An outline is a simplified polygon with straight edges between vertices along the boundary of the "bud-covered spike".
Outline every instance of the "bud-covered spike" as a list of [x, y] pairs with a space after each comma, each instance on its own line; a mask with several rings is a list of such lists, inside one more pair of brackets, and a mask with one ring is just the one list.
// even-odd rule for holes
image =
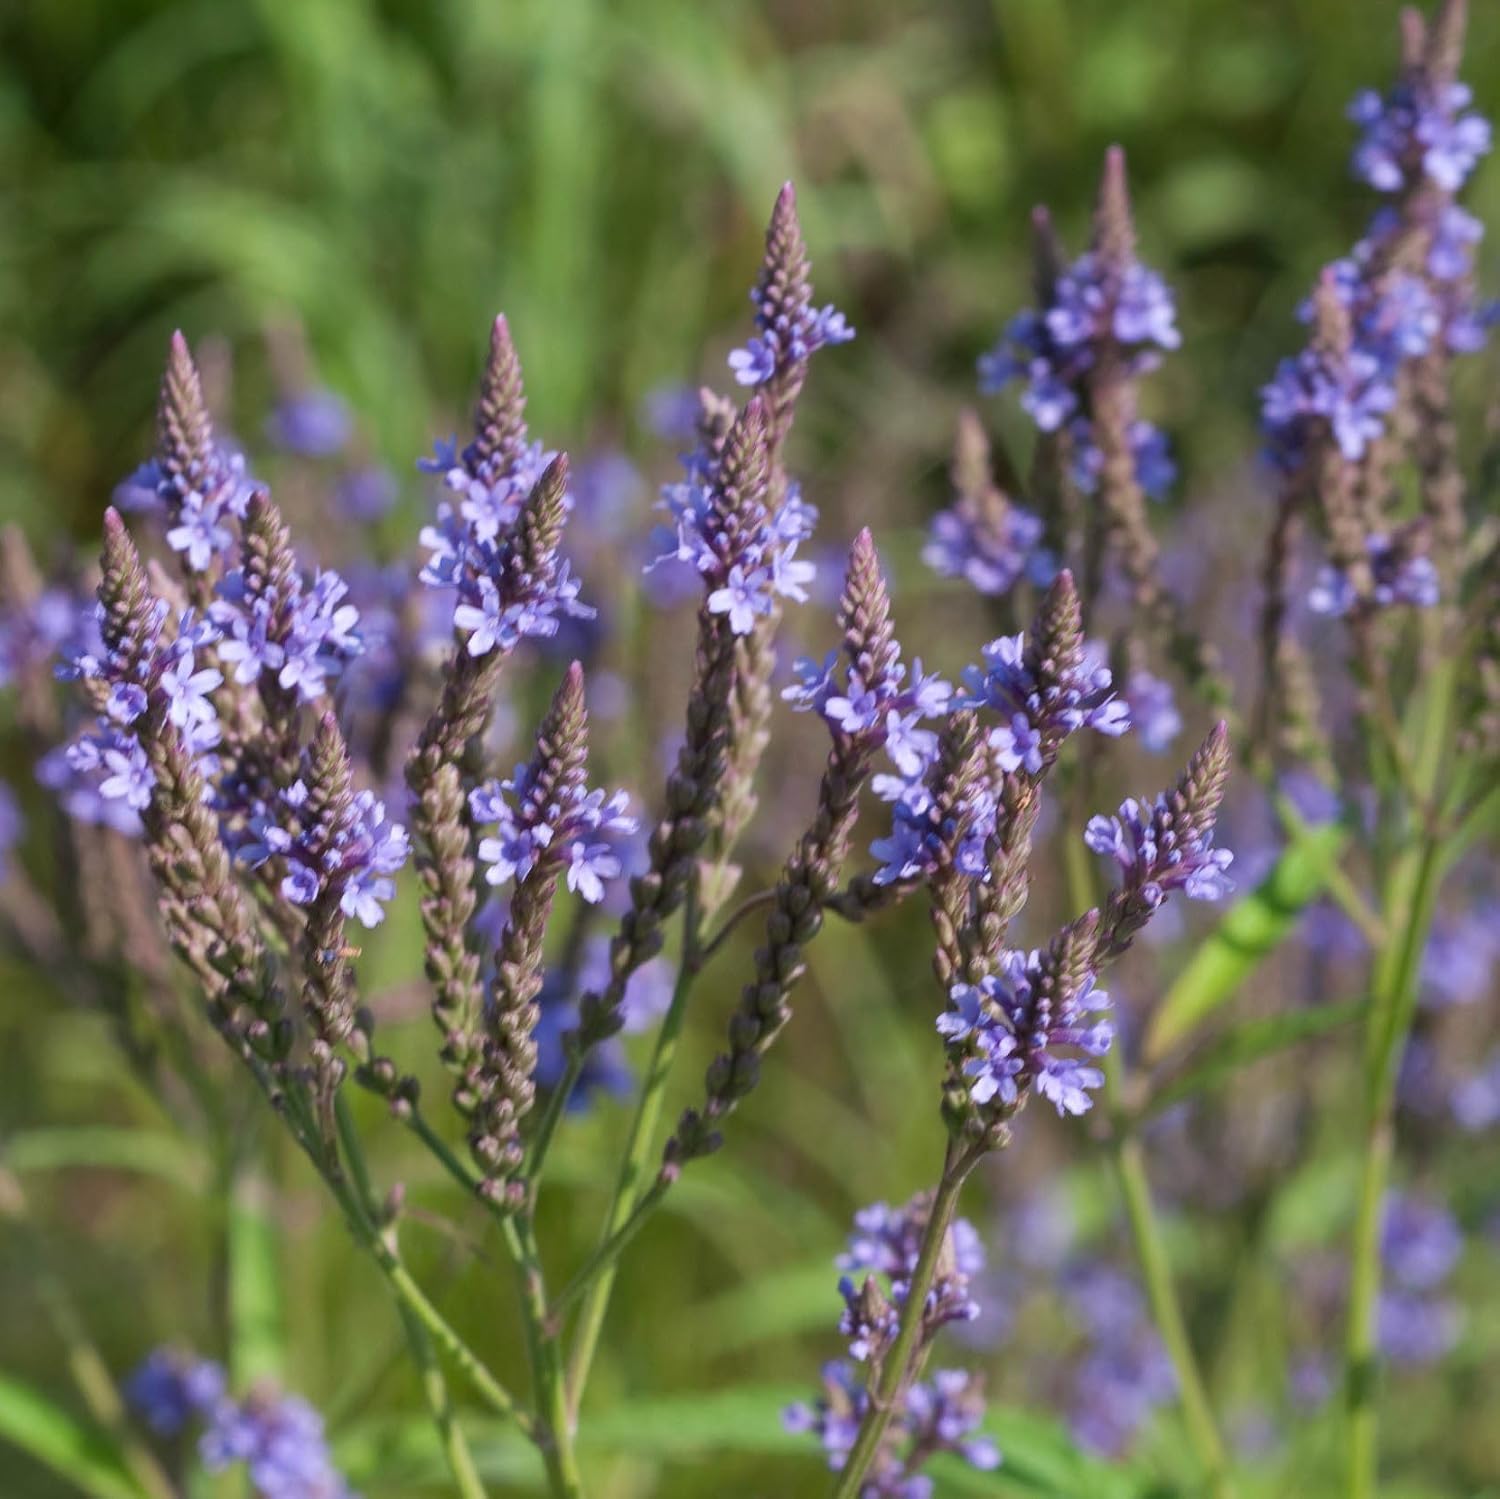
[[1195, 835], [1200, 836], [1212, 827], [1225, 791], [1232, 755], [1228, 726], [1222, 719], [1213, 728], [1193, 756], [1177, 788], [1181, 801], [1183, 817]]
[[566, 498], [570, 472], [568, 456], [560, 453], [548, 466], [527, 497], [517, 521], [516, 550], [525, 568], [533, 572], [539, 572], [550, 566], [561, 541], [566, 515]]
[[98, 596], [102, 611], [101, 630], [105, 644], [113, 651], [130, 656], [138, 655], [147, 649], [153, 600], [140, 556], [118, 510], [111, 506], [106, 509], [103, 525], [104, 539]]
[[725, 516], [737, 516], [748, 527], [758, 521], [769, 476], [767, 444], [768, 429], [765, 405], [760, 396], [751, 399], [736, 419], [725, 438], [716, 485], [720, 506]]
[[536, 762], [539, 774], [556, 783], [575, 780], [581, 783], [586, 767], [588, 748], [588, 719], [586, 710], [584, 672], [581, 663], [575, 660], [570, 665], [552, 699], [538, 729]]
[[1082, 608], [1071, 571], [1063, 568], [1050, 585], [1040, 604], [1028, 642], [1028, 651], [1034, 655], [1033, 669], [1039, 682], [1057, 682], [1073, 676], [1082, 660], [1084, 640]]
[[838, 618], [844, 633], [844, 648], [852, 666], [867, 686], [886, 679], [896, 666], [899, 650], [890, 616], [889, 594], [869, 528], [863, 528], [856, 537], [851, 548], [844, 590], [839, 603]]
[[1136, 240], [1129, 196], [1125, 153], [1119, 145], [1112, 145], [1106, 153], [1095, 214], [1093, 245], [1096, 254], [1105, 262], [1118, 270], [1127, 266], [1135, 260]]
[[1049, 946], [1047, 962], [1053, 976], [1053, 1003], [1063, 1004], [1076, 996], [1095, 968], [1099, 941], [1100, 915], [1097, 910], [1091, 910], [1058, 932]]
[[158, 402], [158, 459], [163, 473], [179, 496], [197, 489], [210, 469], [213, 456], [213, 435], [199, 373], [183, 333], [173, 332]]
[[993, 488], [993, 476], [991, 447], [981, 419], [972, 407], [964, 406], [958, 414], [950, 472], [951, 483], [955, 492], [961, 496], [979, 498]]
[[525, 398], [521, 366], [505, 316], [501, 313], [494, 320], [475, 418], [476, 436], [472, 452], [475, 467], [482, 470], [490, 467], [497, 458], [507, 468], [514, 460], [526, 439]]

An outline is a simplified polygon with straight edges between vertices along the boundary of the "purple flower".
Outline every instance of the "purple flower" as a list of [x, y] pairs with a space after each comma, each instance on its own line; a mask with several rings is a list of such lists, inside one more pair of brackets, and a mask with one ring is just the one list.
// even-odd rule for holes
[[339, 453], [348, 442], [353, 427], [347, 404], [333, 392], [322, 389], [308, 389], [288, 397], [278, 404], [267, 423], [267, 435], [275, 445], [291, 453], [307, 457], [327, 457]]
[[606, 882], [617, 878], [623, 868], [617, 849], [608, 839], [635, 833], [638, 820], [628, 813], [628, 796], [621, 790], [606, 799], [603, 790], [589, 791], [580, 784], [562, 792], [562, 802], [543, 802], [538, 798], [533, 769], [522, 763], [509, 780], [485, 783], [470, 793], [470, 812], [478, 825], [496, 825], [496, 833], [482, 839], [478, 847], [479, 860], [489, 866], [485, 878], [492, 886], [526, 878], [544, 853], [560, 862], [568, 887], [592, 905], [604, 899]]
[[1380, 1247], [1382, 1260], [1391, 1278], [1405, 1289], [1412, 1291], [1431, 1291], [1446, 1280], [1458, 1263], [1463, 1247], [1463, 1237], [1454, 1216], [1438, 1205], [1407, 1194], [1390, 1193], [1383, 1206]]
[[1176, 707], [1174, 693], [1168, 682], [1143, 669], [1132, 672], [1126, 683], [1125, 696], [1133, 726], [1143, 747], [1152, 753], [1163, 753], [1168, 749], [1182, 730], [1182, 718]]
[[1214, 849], [1212, 826], [1200, 834], [1175, 814], [1171, 798], [1162, 793], [1149, 805], [1130, 797], [1121, 803], [1117, 816], [1098, 815], [1089, 820], [1083, 839], [1092, 852], [1114, 859], [1124, 875], [1124, 888], [1142, 900], [1148, 909], [1156, 909], [1170, 892], [1180, 889], [1192, 900], [1217, 901], [1235, 888], [1225, 872], [1235, 857], [1228, 849]]
[[339, 481], [335, 491], [335, 503], [342, 514], [349, 519], [362, 523], [373, 523], [389, 513], [399, 499], [399, 486], [395, 476], [384, 466], [366, 465], [347, 472]]
[[[1363, 602], [1370, 607], [1383, 609], [1401, 605], [1421, 608], [1434, 607], [1440, 596], [1438, 573], [1431, 560], [1423, 555], [1413, 555], [1408, 548], [1384, 532], [1367, 536], [1365, 543], [1370, 565], [1371, 587]], [[1354, 583], [1344, 571], [1332, 564], [1326, 564], [1320, 570], [1308, 595], [1308, 606], [1316, 613], [1336, 618], [1348, 615], [1362, 601]]]
[[173, 550], [183, 554], [189, 567], [198, 572], [207, 570], [217, 555], [227, 550], [233, 543], [233, 532], [222, 523], [223, 507], [218, 497], [207, 497], [195, 491], [185, 496], [177, 513], [176, 523], [166, 532], [166, 539]]
[[1466, 112], [1473, 96], [1469, 88], [1456, 82], [1437, 86], [1424, 77], [1402, 79], [1383, 100], [1373, 89], [1362, 92], [1350, 103], [1349, 116], [1362, 132], [1353, 157], [1354, 174], [1380, 192], [1392, 194], [1415, 187], [1423, 174], [1445, 192], [1456, 192], [1491, 145], [1490, 124], [1479, 115]]
[[769, 613], [772, 607], [772, 594], [769, 575], [763, 567], [747, 568], [737, 565], [730, 569], [725, 585], [709, 594], [706, 602], [711, 612], [728, 615], [732, 631], [738, 635], [746, 635], [752, 631], [758, 618]]
[[1055, 985], [1045, 984], [1042, 952], [1007, 951], [1000, 956], [997, 972], [986, 976], [976, 985], [958, 984], [950, 991], [950, 1009], [935, 1022], [968, 1084], [969, 1094], [976, 1105], [1014, 1107], [1025, 1089], [1032, 1086], [1063, 1115], [1085, 1113], [1091, 1105], [1089, 1091], [1103, 1085], [1103, 1074], [1080, 1058], [1102, 1056], [1112, 1043], [1113, 1025], [1099, 1015], [1108, 1008], [1108, 997], [1089, 975], [1074, 993], [1054, 994]]
[[200, 1456], [209, 1472], [220, 1472], [237, 1463], [245, 1464], [250, 1483], [260, 1499], [352, 1499], [346, 1484], [333, 1465], [324, 1434], [322, 1420], [309, 1404], [297, 1397], [258, 1392], [241, 1402], [221, 1401], [199, 1443]]
[[125, 1382], [124, 1393], [128, 1404], [152, 1432], [164, 1438], [176, 1437], [193, 1419], [204, 1417], [217, 1408], [223, 1399], [226, 1383], [224, 1371], [219, 1365], [165, 1349], [159, 1349], [152, 1352]]
[[1038, 583], [1050, 580], [1050, 558], [1038, 552], [1043, 530], [1040, 519], [1018, 505], [1007, 504], [995, 514], [981, 514], [978, 507], [961, 498], [956, 505], [935, 515], [922, 555], [923, 561], [942, 577], [962, 577], [982, 594], [996, 596], [1005, 594], [1024, 573]]
[[1001, 714], [1002, 724], [991, 730], [990, 741], [1002, 768], [1009, 772], [1023, 767], [1032, 775], [1040, 774], [1048, 756], [1070, 735], [1085, 726], [1113, 738], [1127, 732], [1131, 725], [1128, 704], [1114, 691], [1109, 667], [1091, 662], [1087, 652], [1059, 674], [1047, 672], [1028, 656], [1024, 635], [998, 637], [983, 648], [984, 667], [966, 667], [963, 678], [968, 693], [958, 700], [961, 706], [988, 707]]

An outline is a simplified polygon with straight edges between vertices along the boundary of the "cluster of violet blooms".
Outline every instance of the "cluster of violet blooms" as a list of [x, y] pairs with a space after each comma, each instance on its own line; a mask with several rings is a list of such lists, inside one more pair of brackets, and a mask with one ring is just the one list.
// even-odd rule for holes
[[[825, 1366], [822, 1395], [785, 1418], [820, 1442], [842, 1499], [928, 1499], [934, 1455], [996, 1467], [977, 1374], [925, 1367], [936, 1334], [980, 1317], [981, 1240], [956, 1203], [980, 1162], [1005, 1147], [1034, 1094], [1067, 1119], [1093, 1108], [1117, 1034], [1101, 978], [1173, 896], [1214, 903], [1233, 890], [1215, 828], [1231, 756], [1221, 722], [1170, 788], [1089, 818], [1080, 840], [1112, 869], [1109, 893], [1048, 936], [1011, 930], [1026, 910], [1041, 803], [1066, 752], [1069, 789], [1092, 795], [1102, 742], [1128, 735], [1160, 753], [1185, 725], [1170, 682], [1145, 664], [1160, 647], [1197, 687], [1208, 681], [1162, 580], [1142, 497], [1162, 498], [1175, 476], [1165, 435], [1136, 411], [1137, 384], [1180, 342], [1171, 290], [1136, 254], [1120, 153], [1110, 153], [1091, 247], [1070, 261], [1039, 213], [1037, 298], [980, 364], [984, 390], [1022, 383], [1044, 476], [1026, 505], [999, 491], [977, 417], [960, 424], [952, 504], [935, 519], [924, 558], [989, 598], [1035, 590], [1030, 628], [996, 636], [954, 684], [903, 657], [873, 539], [855, 538], [838, 607], [839, 647], [796, 662], [781, 698], [826, 725], [829, 749], [811, 816], [774, 884], [724, 915], [730, 857], [766, 743], [782, 608], [809, 598], [814, 510], [784, 466], [783, 451], [811, 355], [854, 337], [842, 313], [814, 304], [790, 187], [778, 198], [753, 299], [756, 334], [728, 360], [745, 402], [703, 392], [681, 481], [663, 487], [661, 557], [696, 576], [699, 614], [684, 732], [653, 822], [621, 792], [590, 785], [585, 673], [573, 663], [512, 774], [490, 777], [486, 735], [505, 706], [500, 676], [525, 643], [568, 643], [595, 614], [560, 548], [577, 497], [567, 458], [529, 436], [518, 360], [504, 319], [495, 321], [472, 438], [420, 463], [442, 486], [421, 572], [443, 652], [425, 722], [404, 742], [405, 788], [374, 779], [346, 739], [361, 692], [341, 690], [379, 645], [360, 588], [299, 558], [274, 503], [213, 425], [185, 342], [172, 342], [154, 457], [119, 492], [178, 568], [146, 569], [118, 513], [110, 512], [97, 609], [37, 604], [26, 623], [86, 700], [91, 722], [41, 769], [72, 814], [139, 839], [161, 892], [161, 917], [223, 1032], [273, 1100], [407, 1311], [414, 1305], [399, 1250], [399, 1211], [370, 1201], [340, 1092], [345, 1076], [382, 1097], [501, 1224], [521, 1276], [536, 1388], [535, 1411], [481, 1389], [536, 1440], [556, 1494], [580, 1494], [560, 1370], [573, 1306], [596, 1338], [615, 1260], [688, 1163], [720, 1148], [726, 1121], [755, 1088], [825, 918], [861, 921], [918, 894], [931, 906], [945, 1155], [935, 1188], [860, 1212], [839, 1266], [845, 1357]], [[1453, 201], [1490, 139], [1455, 77], [1456, 49], [1442, 24], [1409, 35], [1403, 77], [1389, 96], [1356, 100], [1356, 174], [1388, 200], [1353, 253], [1327, 269], [1305, 311], [1313, 336], [1266, 387], [1262, 418], [1284, 518], [1315, 511], [1329, 555], [1306, 602], [1358, 625], [1387, 605], [1436, 605], [1455, 566], [1463, 519], [1440, 438], [1418, 437], [1424, 514], [1398, 526], [1386, 478], [1403, 411], [1437, 435], [1448, 359], [1480, 348], [1493, 314], [1473, 294], [1478, 223]], [[546, 1285], [534, 1216], [542, 1167], [559, 1120], [595, 1091], [629, 1091], [620, 1035], [657, 1028], [657, 1062], [670, 1063], [686, 991], [735, 923], [764, 909], [764, 936], [702, 1090], [650, 1167], [661, 1070], [652, 1066], [598, 1251], [561, 1291]], [[328, 1499], [345, 1493], [309, 1407], [265, 1392], [230, 1401], [218, 1366], [158, 1353], [131, 1382], [132, 1403], [163, 1438], [200, 1419], [205, 1466], [243, 1462], [263, 1499]], [[426, 972], [466, 1160], [444, 1144], [413, 1079], [374, 1049], [372, 1015], [359, 1004], [343, 923], [379, 924], [409, 861], [419, 883]], [[1441, 1288], [1459, 1254], [1451, 1219], [1408, 1198], [1391, 1198], [1384, 1217], [1380, 1344], [1392, 1362], [1420, 1362], [1446, 1350], [1457, 1324]], [[1088, 1442], [1113, 1452], [1177, 1384], [1139, 1318], [1093, 1317], [1082, 1285], [1079, 1316], [1097, 1333], [1096, 1386], [1138, 1385]], [[347, 440], [348, 412], [302, 395], [278, 407], [272, 431], [287, 448], [326, 456]], [[1083, 630], [1108, 584], [1084, 559], [1102, 558], [1128, 582], [1132, 617], [1106, 639]], [[850, 872], [864, 791], [890, 807], [868, 874]], [[563, 892], [580, 902], [566, 944], [548, 941]], [[663, 957], [671, 921], [683, 924], [681, 965]], [[586, 1376], [593, 1345], [580, 1338], [570, 1360]], [[1, 640], [0, 664], [37, 646]]]
[[159, 1348], [147, 1357], [126, 1382], [125, 1395], [133, 1414], [160, 1443], [178, 1443], [197, 1425], [196, 1451], [205, 1472], [218, 1474], [242, 1465], [254, 1499], [357, 1499], [334, 1466], [324, 1434], [322, 1418], [305, 1400], [266, 1388], [253, 1390], [240, 1400], [229, 1396], [225, 1370], [214, 1362]]

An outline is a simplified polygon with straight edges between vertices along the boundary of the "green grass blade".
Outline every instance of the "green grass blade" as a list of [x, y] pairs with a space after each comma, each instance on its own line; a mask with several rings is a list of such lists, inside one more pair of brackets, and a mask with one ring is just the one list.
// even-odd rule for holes
[[8, 1441], [94, 1499], [144, 1499], [144, 1492], [129, 1474], [120, 1449], [102, 1432], [55, 1404], [52, 1400], [13, 1377], [0, 1372], [0, 1440]]
[[1232, 907], [1170, 989], [1152, 1019], [1146, 1035], [1144, 1054], [1149, 1063], [1160, 1059], [1228, 1001], [1255, 968], [1289, 936], [1305, 909], [1325, 889], [1328, 869], [1346, 845], [1349, 835], [1341, 826], [1329, 825], [1312, 829], [1287, 848], [1258, 887]]

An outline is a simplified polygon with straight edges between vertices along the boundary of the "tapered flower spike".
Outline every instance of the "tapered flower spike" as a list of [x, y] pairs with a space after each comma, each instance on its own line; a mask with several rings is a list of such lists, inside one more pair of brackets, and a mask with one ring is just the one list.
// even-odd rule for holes
[[200, 378], [185, 336], [179, 331], [172, 333], [157, 411], [158, 459], [163, 475], [178, 498], [201, 488], [215, 461], [213, 433]]
[[[135, 724], [152, 776], [152, 794], [142, 813], [147, 854], [159, 887], [161, 910], [171, 943], [202, 985], [210, 1017], [232, 1047], [246, 1060], [274, 1098], [291, 1043], [291, 1033], [268, 959], [243, 894], [235, 882], [201, 773], [171, 720], [166, 694], [157, 686]], [[121, 662], [142, 662], [149, 653], [157, 609], [136, 549], [118, 512], [112, 506], [105, 511], [101, 586], [102, 632], [107, 649]]]
[[761, 1058], [790, 1018], [789, 996], [804, 972], [803, 949], [820, 931], [826, 906], [837, 890], [857, 817], [859, 797], [890, 728], [890, 711], [902, 698], [904, 673], [890, 620], [888, 592], [869, 530], [862, 530], [852, 545], [839, 611], [844, 653], [849, 665], [847, 694], [824, 697], [821, 708], [832, 732], [832, 744], [820, 784], [815, 817], [786, 864], [775, 890], [764, 942], [755, 955], [756, 976], [744, 989], [729, 1028], [728, 1047], [707, 1070], [703, 1106], [685, 1111], [663, 1154], [661, 1182], [670, 1184], [686, 1162], [716, 1150], [721, 1140], [720, 1125], [759, 1081]]
[[1234, 888], [1226, 873], [1234, 855], [1213, 845], [1214, 826], [1229, 773], [1231, 750], [1227, 725], [1220, 721], [1205, 739], [1174, 787], [1149, 802], [1127, 799], [1116, 816], [1095, 816], [1088, 824], [1083, 840], [1096, 853], [1114, 859], [1123, 878], [1105, 904], [1099, 942], [1101, 957], [1115, 958], [1124, 952], [1171, 893], [1182, 891], [1189, 899], [1215, 901]]
[[510, 467], [516, 463], [526, 442], [525, 397], [521, 367], [505, 315], [499, 314], [492, 325], [487, 362], [481, 380], [480, 394], [475, 417], [476, 434], [471, 451], [476, 467], [487, 471], [493, 466]]
[[[549, 841], [535, 849], [531, 864], [517, 879], [499, 946], [477, 1089], [480, 1100], [470, 1138], [471, 1149], [486, 1178], [482, 1190], [496, 1202], [515, 1208], [525, 1199], [525, 1184], [514, 1179], [523, 1157], [519, 1126], [535, 1102], [537, 1050], [534, 1034], [539, 1015], [536, 999], [543, 983], [543, 947], [547, 924], [567, 856], [567, 840], [549, 823]], [[518, 797], [542, 816], [558, 819], [559, 812], [580, 800], [586, 789], [587, 727], [582, 666], [573, 661], [539, 727], [534, 755]]]
[[1122, 147], [1113, 145], [1107, 149], [1094, 218], [1093, 235], [1094, 250], [1103, 261], [1118, 273], [1135, 261], [1136, 239], [1129, 196], [1125, 153]]
[[1082, 664], [1085, 640], [1082, 607], [1071, 570], [1061, 569], [1044, 595], [1027, 642], [1028, 665], [1039, 683], [1054, 687], [1065, 683], [1075, 675]]
[[[319, 1093], [329, 1096], [342, 1080], [346, 1068], [338, 1053], [355, 1031], [356, 999], [347, 955], [341, 885], [329, 877], [308, 907], [304, 941], [306, 983], [303, 1002], [313, 1037], [313, 1060]], [[353, 783], [348, 751], [335, 716], [330, 711], [320, 718], [310, 747], [306, 799], [301, 818], [333, 855], [337, 848], [339, 833], [350, 824], [353, 812]]]

